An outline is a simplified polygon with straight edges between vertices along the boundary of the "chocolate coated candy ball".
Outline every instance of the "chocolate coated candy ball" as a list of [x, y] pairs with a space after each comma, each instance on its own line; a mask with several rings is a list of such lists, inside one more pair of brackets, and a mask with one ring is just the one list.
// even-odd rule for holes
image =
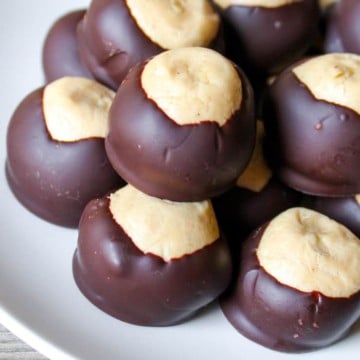
[[352, 54], [329, 54], [316, 57], [293, 66], [280, 74], [270, 88], [264, 111], [264, 115], [266, 131], [267, 154], [280, 179], [289, 186], [302, 192], [322, 196], [349, 196], [360, 192], [360, 110], [358, 98], [360, 91], [360, 57]]
[[252, 89], [242, 72], [224, 57], [213, 50], [202, 48], [183, 48], [166, 52], [153, 58], [144, 64], [140, 64], [133, 68], [119, 89], [110, 111], [110, 130], [105, 142], [108, 157], [117, 172], [128, 182], [144, 192], [157, 197], [178, 201], [195, 201], [207, 199], [224, 191], [232, 186], [250, 158], [255, 143], [255, 121]]
[[219, 17], [206, 0], [187, 0], [183, 1], [173, 0], [169, 1], [159, 0], [92, 0], [86, 15], [79, 25], [78, 32], [78, 39], [81, 58], [98, 80], [113, 88], [117, 89], [131, 67], [140, 62], [165, 50], [170, 49], [189, 46], [204, 46], [219, 49], [223, 47], [222, 36], [220, 30], [220, 21]]
[[80, 78], [62, 78], [30, 94], [23, 100], [14, 113], [10, 122], [7, 135], [7, 154], [6, 169], [8, 182], [13, 192], [20, 202], [39, 217], [58, 225], [69, 227], [76, 227], [86, 203], [95, 197], [101, 196], [123, 184], [123, 180], [113, 170], [106, 156], [104, 145], [104, 136], [107, 129], [107, 115], [110, 104], [114, 95], [112, 91], [91, 80]]
[[218, 297], [227, 287], [231, 277], [232, 265], [230, 255], [226, 241], [220, 234], [210, 201], [195, 203], [176, 203], [147, 196], [129, 185], [105, 198], [93, 200], [86, 207], [80, 222], [78, 244], [73, 263], [74, 276], [77, 284], [84, 295], [101, 310], [123, 321], [139, 325], [154, 326], [172, 325], [184, 321]]
[[213, 0], [220, 12], [225, 24], [225, 39], [229, 57], [249, 68], [268, 73], [276, 73], [304, 54], [317, 34], [317, 29], [319, 18], [319, 8], [316, 0], [293, 1], [283, 0], [255, 0], [251, 1], [235, 0]]
[[80, 59], [80, 55], [78, 50], [77, 35], [77, 28], [78, 24], [85, 14], [85, 10], [79, 10], [64, 15], [55, 22], [50, 29], [47, 35], [44, 43], [42, 57], [43, 65], [46, 81], [50, 82], [65, 76], [76, 76], [90, 78], [94, 78]]
[[221, 301], [221, 306], [227, 318], [240, 333], [252, 340], [271, 349], [288, 352], [300, 352], [314, 350], [334, 343], [346, 335], [351, 327], [360, 316], [360, 276], [358, 271], [360, 264], [360, 240], [347, 229], [341, 225], [321, 214], [304, 208], [293, 208], [284, 212], [252, 233], [244, 243], [241, 250], [240, 269], [228, 291]]

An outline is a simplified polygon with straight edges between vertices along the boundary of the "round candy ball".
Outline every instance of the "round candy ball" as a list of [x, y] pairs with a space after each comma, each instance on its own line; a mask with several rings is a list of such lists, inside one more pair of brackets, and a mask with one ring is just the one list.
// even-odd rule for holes
[[113, 92], [92, 80], [81, 78], [69, 77], [60, 79], [31, 93], [21, 102], [11, 118], [7, 133], [7, 149], [6, 172], [9, 185], [17, 199], [33, 213], [50, 222], [67, 227], [77, 227], [82, 212], [85, 206], [91, 199], [101, 196], [122, 185], [123, 181], [113, 169], [106, 155], [104, 144], [104, 137], [107, 130], [107, 116], [110, 105], [114, 96]]
[[255, 126], [253, 92], [244, 74], [232, 63], [214, 50], [203, 48], [183, 48], [168, 51], [134, 67], [118, 90], [110, 111], [110, 121], [109, 132], [105, 142], [108, 156], [114, 168], [126, 181], [144, 192], [156, 197], [179, 201], [200, 201], [216, 195], [230, 188], [249, 161], [255, 142]]
[[232, 263], [226, 240], [221, 236], [210, 201], [191, 203], [177, 203], [151, 197], [128, 185], [107, 197], [91, 201], [87, 206], [80, 221], [78, 243], [73, 262], [73, 271], [75, 280], [82, 293], [94, 304], [102, 310], [120, 320], [138, 325], [153, 326], [162, 326], [173, 325], [184, 321], [195, 314], [200, 309], [212, 302], [223, 292], [228, 285], [231, 277]]
[[360, 110], [358, 98], [360, 91], [360, 56], [352, 54], [327, 54], [315, 57], [294, 65], [279, 75], [270, 87], [265, 104], [264, 116], [266, 132], [266, 141], [268, 159], [274, 168], [277, 174], [285, 184], [304, 193], [322, 196], [346, 196], [360, 193]]
[[266, 347], [283, 352], [303, 352], [319, 349], [334, 343], [343, 338], [358, 319], [360, 314], [360, 275], [358, 270], [360, 265], [360, 240], [344, 226], [315, 211], [303, 208], [292, 208], [282, 213], [253, 232], [244, 243], [240, 252], [240, 266], [228, 291], [221, 300], [221, 307], [228, 320], [242, 335]]

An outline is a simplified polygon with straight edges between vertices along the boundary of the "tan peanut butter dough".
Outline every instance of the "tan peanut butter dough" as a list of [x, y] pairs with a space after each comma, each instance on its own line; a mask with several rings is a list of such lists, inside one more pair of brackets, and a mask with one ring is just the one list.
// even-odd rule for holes
[[219, 229], [212, 205], [210, 201], [194, 202], [189, 203], [183, 202], [175, 202], [164, 200], [144, 194], [130, 185], [128, 185], [110, 195], [110, 210], [115, 220], [122, 228], [131, 239], [136, 246], [145, 254], [149, 253], [160, 257], [166, 261], [179, 258], [185, 255], [191, 254], [215, 242], [220, 236]]
[[275, 8], [300, 2], [303, 2], [303, 0], [214, 0], [214, 3], [221, 7], [225, 9], [231, 6], [237, 6], [258, 7]]
[[114, 97], [115, 92], [93, 80], [77, 77], [63, 77], [45, 86], [43, 97], [43, 110], [46, 126], [53, 140], [67, 142], [73, 142], [90, 138], [104, 138], [108, 130], [108, 113]]
[[318, 0], [319, 4], [322, 9], [324, 9], [330, 5], [336, 2], [338, 0]]
[[360, 56], [348, 53], [332, 53], [314, 57], [295, 67], [292, 71], [299, 81], [305, 85], [316, 99], [325, 101], [351, 109], [360, 115]]
[[244, 172], [241, 174], [236, 183], [237, 187], [245, 188], [255, 192], [259, 192], [267, 185], [270, 180], [272, 176], [272, 172], [265, 160], [262, 147], [263, 143], [264, 133], [264, 127], [263, 122], [258, 120], [257, 125], [256, 141], [255, 148], [250, 161]]
[[208, 1], [204, 0], [126, 0], [129, 11], [139, 27], [149, 39], [164, 49], [172, 49], [181, 47], [196, 46], [208, 46], [214, 39], [217, 35], [220, 24], [220, 18], [210, 5]]
[[152, 58], [145, 66], [141, 76], [142, 86], [148, 98], [154, 101], [163, 112], [179, 125], [198, 124], [205, 121], [216, 122], [222, 127], [240, 107], [242, 100], [242, 81], [233, 63], [214, 50], [198, 47], [191, 47], [166, 51]]
[[360, 240], [349, 230], [339, 223], [317, 212], [304, 208], [292, 208], [282, 213], [273, 219], [266, 228], [263, 234], [257, 250], [257, 256], [261, 266], [271, 275], [281, 283], [304, 292], [311, 292], [316, 291], [326, 296], [336, 298], [346, 298], [360, 291]]
[[360, 205], [360, 194], [358, 194], [353, 197], [355, 197], [355, 201]]

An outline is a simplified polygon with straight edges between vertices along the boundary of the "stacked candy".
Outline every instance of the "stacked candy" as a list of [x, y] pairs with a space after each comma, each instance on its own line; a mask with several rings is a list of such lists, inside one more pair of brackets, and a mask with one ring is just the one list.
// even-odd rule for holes
[[133, 67], [118, 90], [109, 114], [109, 131], [105, 141], [107, 154], [114, 168], [129, 184], [110, 196], [110, 202], [104, 199], [91, 202], [85, 210], [79, 226], [79, 244], [74, 260], [74, 274], [79, 287], [90, 300], [110, 314], [128, 322], [150, 325], [167, 325], [179, 322], [216, 298], [224, 291], [230, 280], [232, 265], [227, 243], [221, 236], [209, 198], [231, 187], [247, 163], [253, 149], [255, 126], [252, 92], [246, 78], [236, 66], [214, 50], [191, 46], [167, 51]]
[[360, 56], [351, 53], [303, 56], [330, 50], [354, 52], [357, 23], [349, 20], [359, 7], [357, 1], [320, 2], [309, 0], [93, 0], [87, 9], [64, 15], [50, 29], [44, 45], [43, 62], [47, 85], [28, 96], [15, 111], [8, 130], [7, 178], [15, 196], [35, 214], [58, 225], [78, 227], [79, 235], [73, 262], [74, 277], [79, 288], [88, 299], [105, 312], [123, 321], [141, 325], [164, 326], [182, 322], [221, 295], [221, 306], [226, 317], [239, 332], [264, 346], [283, 351], [308, 351], [332, 344], [345, 335], [360, 316], [360, 241], [344, 224], [354, 231], [346, 214], [336, 222], [320, 213], [328, 213], [319, 204], [326, 201], [336, 204], [360, 193], [360, 149], [357, 143], [360, 136], [358, 98], [360, 91]]
[[[220, 230], [209, 198], [230, 188], [244, 169], [252, 153], [255, 137], [255, 122], [253, 92], [247, 78], [239, 68], [218, 52], [202, 46], [223, 47], [219, 16], [207, 1], [93, 1], [87, 11], [77, 11], [64, 16], [50, 29], [44, 45], [44, 68], [49, 84], [28, 97], [15, 112], [9, 127], [7, 171], [9, 183], [16, 197], [34, 213], [59, 225], [79, 227], [79, 245], [74, 257], [74, 277], [82, 292], [101, 309], [124, 321], [145, 325], [170, 325], [182, 321], [218, 297], [228, 286], [232, 271], [232, 261], [227, 243]], [[90, 150], [95, 142], [100, 155]], [[128, 184], [124, 188], [123, 178]]]
[[[277, 350], [298, 352], [307, 351], [331, 344], [347, 334], [351, 325], [360, 317], [359, 277], [356, 273], [360, 262], [359, 239], [344, 226], [356, 222], [355, 216], [342, 224], [308, 208], [300, 207], [287, 210], [261, 226], [246, 239], [238, 253], [239, 261], [238, 273], [228, 291], [222, 299], [222, 308], [229, 321], [245, 336], [263, 345]], [[360, 90], [360, 58], [357, 54], [335, 53], [315, 56], [298, 60], [274, 76], [263, 94], [260, 115], [263, 119], [265, 128], [264, 151], [267, 162], [281, 183], [303, 194], [303, 203], [341, 221], [349, 216], [339, 204], [350, 201], [345, 197], [352, 196], [353, 203], [359, 191], [360, 180], [358, 168], [360, 164], [358, 95]], [[335, 25], [338, 31], [336, 43], [341, 35], [343, 42], [350, 41], [350, 37], [345, 39], [345, 32], [355, 32], [359, 21], [350, 21], [350, 13], [355, 15], [358, 2], [342, 0], [335, 4], [324, 5], [322, 19], [325, 23], [324, 39], [330, 42], [329, 32], [334, 33], [334, 19], [340, 24], [339, 14], [346, 11], [349, 21], [343, 20], [344, 31], [340, 32], [340, 25]], [[324, 204], [333, 204], [333, 212], [328, 211]], [[324, 48], [317, 43], [315, 49]], [[335, 210], [339, 215], [333, 217]]]
[[[324, 42], [324, 51], [327, 53], [342, 53], [346, 52], [360, 55], [360, 28], [359, 24], [360, 8], [360, 3], [357, 1], [345, 0], [335, 3], [330, 6], [327, 16], [325, 37]], [[360, 236], [360, 209], [358, 191], [351, 191], [347, 194], [341, 194], [345, 196], [332, 197], [330, 193], [329, 196], [314, 197], [311, 199], [313, 208], [323, 213], [340, 222], [346, 226], [358, 236]], [[349, 104], [348, 108], [354, 109], [353, 105]], [[354, 94], [358, 93], [357, 89]]]

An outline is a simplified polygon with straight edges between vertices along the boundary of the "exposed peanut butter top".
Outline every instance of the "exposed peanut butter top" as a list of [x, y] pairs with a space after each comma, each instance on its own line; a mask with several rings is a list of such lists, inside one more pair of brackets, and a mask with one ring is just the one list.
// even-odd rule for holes
[[220, 24], [220, 19], [207, 0], [126, 0], [126, 3], [132, 16], [141, 30], [155, 43], [164, 49], [172, 49], [181, 47], [196, 46], [208, 46], [214, 39], [217, 35]]
[[348, 297], [360, 291], [360, 240], [349, 230], [339, 223], [317, 212], [304, 208], [292, 208], [280, 214], [271, 221], [265, 230], [257, 250], [257, 256], [262, 267], [281, 283], [304, 292], [310, 292], [317, 291], [328, 297]]
[[296, 77], [306, 86], [316, 99], [325, 101], [348, 108], [360, 114], [360, 56], [348, 53], [332, 53], [318, 56], [310, 59], [297, 66], [292, 70]]
[[233, 64], [222, 55], [213, 50], [199, 47], [191, 47], [166, 51], [152, 58], [145, 66], [141, 76], [142, 86], [148, 98], [154, 101], [163, 112], [179, 125], [192, 124], [198, 124], [205, 121], [216, 122], [222, 127], [240, 107], [242, 100], [242, 82]]
[[52, 138], [57, 141], [72, 142], [90, 138], [104, 138], [108, 131], [108, 113], [114, 97], [115, 92], [93, 80], [79, 77], [63, 77], [47, 85], [44, 90], [43, 99], [43, 110], [46, 126]]
[[167, 261], [178, 258], [195, 252], [216, 241], [219, 237], [219, 229], [212, 205], [210, 201], [194, 202], [176, 202], [160, 199], [144, 194], [130, 185], [127, 185], [110, 196], [110, 210], [115, 220], [123, 229], [131, 239], [136, 246], [145, 254], [149, 253], [160, 257]]

